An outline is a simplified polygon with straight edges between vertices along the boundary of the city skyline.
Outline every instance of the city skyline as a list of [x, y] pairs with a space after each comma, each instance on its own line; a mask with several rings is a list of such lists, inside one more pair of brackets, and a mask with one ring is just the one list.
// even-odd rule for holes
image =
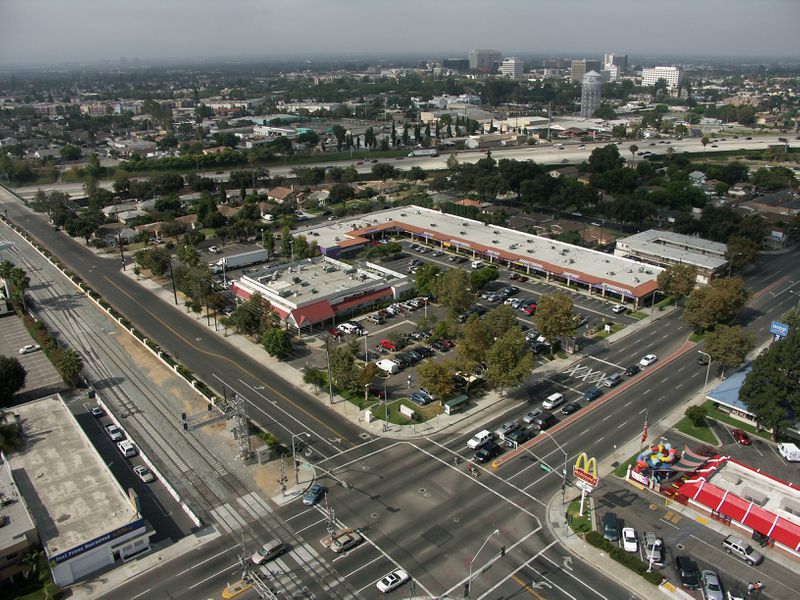
[[[62, 3], [49, 0], [6, 0], [0, 10], [0, 67], [90, 62], [116, 61], [123, 57], [148, 61], [183, 61], [242, 58], [266, 60], [317, 56], [466, 55], [470, 48], [497, 48], [505, 55], [553, 55], [598, 57], [609, 51], [642, 57], [671, 55], [714, 57], [790, 58], [798, 54], [792, 30], [800, 14], [800, 4], [792, 0], [708, 0], [701, 3], [679, 0], [663, 6], [632, 0], [608, 0], [602, 4], [587, 0], [571, 0], [567, 2], [508, 0], [488, 14], [487, 4], [474, 0], [426, 2], [408, 0], [400, 11], [389, 0], [323, 2], [319, 0], [299, 0], [286, 7], [247, 0], [233, 0], [224, 4], [182, 0], [165, 3], [143, 0], [132, 5], [85, 0]], [[518, 27], [507, 26], [511, 16]]]

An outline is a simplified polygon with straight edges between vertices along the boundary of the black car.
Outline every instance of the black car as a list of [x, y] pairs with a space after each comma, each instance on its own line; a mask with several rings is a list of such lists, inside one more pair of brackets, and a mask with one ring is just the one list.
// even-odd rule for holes
[[576, 402], [570, 402], [561, 408], [561, 413], [565, 415], [569, 415], [574, 413], [580, 410], [580, 405]]
[[440, 352], [446, 352], [449, 350], [449, 346], [448, 346], [441, 341], [440, 340], [432, 343], [430, 347]]
[[687, 556], [677, 556], [675, 560], [675, 565], [677, 573], [683, 587], [693, 590], [700, 590], [700, 584], [699, 571], [697, 565], [692, 559]]
[[625, 369], [624, 374], [627, 376], [633, 376], [639, 373], [641, 370], [640, 366], [638, 364], [634, 364]]
[[425, 358], [433, 356], [434, 354], [433, 350], [428, 347], [418, 346], [410, 350]]
[[454, 389], [459, 390], [463, 390], [467, 387], [468, 381], [463, 376], [457, 375], [453, 375], [451, 379]]
[[513, 448], [531, 439], [535, 436], [535, 432], [528, 428], [521, 428], [511, 432], [505, 436], [505, 445], [508, 447]]
[[548, 412], [544, 412], [544, 411], [535, 417], [532, 423], [533, 427], [541, 431], [545, 430], [551, 427], [557, 423], [557, 420], [553, 414]]
[[413, 350], [409, 350], [402, 353], [402, 354], [412, 365], [420, 362], [423, 358], [423, 356]]
[[474, 460], [479, 463], [485, 463], [502, 454], [503, 448], [494, 441], [490, 441], [485, 444], [478, 450], [474, 456]]

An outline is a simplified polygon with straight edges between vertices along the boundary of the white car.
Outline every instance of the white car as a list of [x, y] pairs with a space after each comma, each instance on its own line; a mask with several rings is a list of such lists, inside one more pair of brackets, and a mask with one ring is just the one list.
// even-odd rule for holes
[[221, 251], [215, 246], [210, 246], [208, 249], [209, 252], [215, 254], [217, 254]]
[[658, 359], [656, 354], [648, 354], [641, 359], [639, 363], [640, 366], [645, 367], [649, 366], [655, 363]]
[[123, 439], [124, 435], [121, 429], [114, 424], [106, 425], [105, 429], [112, 441], [119, 441]]
[[617, 314], [626, 312], [626, 308], [624, 305], [620, 304], [615, 304], [611, 309], [612, 312]]
[[638, 553], [638, 539], [636, 533], [634, 529], [630, 527], [626, 527], [622, 529], [622, 541], [623, 549], [628, 552], [634, 553]]
[[264, 544], [252, 555], [251, 559], [254, 564], [258, 565], [271, 560], [285, 553], [288, 549], [285, 543], [279, 540], [273, 540]]
[[137, 451], [136, 446], [132, 442], [128, 440], [124, 440], [117, 443], [117, 447], [124, 457], [129, 458], [137, 455]]
[[24, 346], [19, 349], [19, 354], [22, 355], [35, 352], [41, 349], [41, 346], [36, 344], [29, 344]]
[[138, 465], [133, 468], [135, 473], [139, 478], [142, 482], [147, 483], [154, 482], [155, 478], [154, 474], [146, 467], [142, 465]]
[[387, 575], [377, 582], [376, 586], [379, 591], [385, 593], [392, 591], [406, 582], [410, 579], [408, 573], [401, 569], [397, 569]]

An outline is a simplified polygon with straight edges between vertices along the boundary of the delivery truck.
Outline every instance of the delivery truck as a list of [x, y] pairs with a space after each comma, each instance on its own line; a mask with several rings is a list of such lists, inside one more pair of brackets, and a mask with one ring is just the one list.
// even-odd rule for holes
[[407, 155], [410, 157], [435, 157], [439, 156], [438, 150], [434, 148], [430, 149], [416, 149], [412, 151]]
[[269, 253], [267, 249], [260, 249], [232, 255], [220, 258], [218, 261], [209, 265], [212, 272], [221, 272], [224, 270], [229, 270], [269, 261]]

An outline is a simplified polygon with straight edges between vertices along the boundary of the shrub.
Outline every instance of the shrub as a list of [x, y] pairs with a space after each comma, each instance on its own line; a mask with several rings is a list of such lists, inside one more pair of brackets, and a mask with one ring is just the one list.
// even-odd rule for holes
[[590, 531], [586, 536], [586, 541], [593, 546], [604, 550], [608, 550], [609, 542], [599, 532], [595, 531]]
[[690, 419], [695, 427], [702, 427], [706, 425], [707, 409], [704, 405], [695, 405], [687, 408], [685, 412], [685, 416]]

